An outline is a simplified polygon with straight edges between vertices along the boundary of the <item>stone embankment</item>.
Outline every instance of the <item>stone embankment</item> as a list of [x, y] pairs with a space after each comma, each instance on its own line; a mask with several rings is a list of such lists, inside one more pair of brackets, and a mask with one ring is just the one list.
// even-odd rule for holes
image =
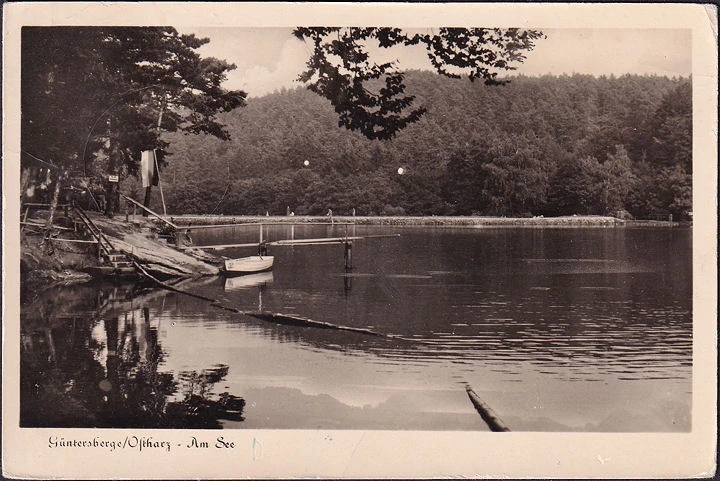
[[201, 215], [172, 216], [173, 222], [179, 225], [232, 225], [248, 223], [293, 223], [297, 224], [308, 223], [351, 223], [359, 225], [420, 226], [481, 227], [513, 227], [517, 226], [540, 227], [594, 227], [647, 225], [658, 226], [674, 226], [679, 224], [675, 222], [661, 221], [629, 221], [607, 216], [574, 216], [552, 217], [535, 217], [521, 218], [470, 216], [333, 216], [332, 220], [327, 216], [239, 216], [223, 215], [219, 216]]

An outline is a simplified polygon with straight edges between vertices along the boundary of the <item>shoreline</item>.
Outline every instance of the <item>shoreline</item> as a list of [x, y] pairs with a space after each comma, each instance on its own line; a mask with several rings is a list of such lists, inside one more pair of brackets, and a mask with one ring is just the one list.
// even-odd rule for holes
[[333, 216], [332, 220], [327, 216], [262, 216], [240, 215], [199, 215], [185, 214], [181, 215], [164, 216], [179, 225], [186, 226], [190, 224], [200, 227], [205, 225], [210, 226], [230, 226], [246, 224], [343, 224], [393, 226], [435, 226], [458, 227], [616, 227], [676, 227], [690, 224], [666, 220], [624, 220], [608, 216], [576, 216], [523, 218], [474, 216]]
[[[692, 225], [688, 223], [664, 221], [629, 221], [607, 216], [582, 216], [517, 218], [465, 216], [332, 216], [275, 216], [177, 215], [179, 216], [163, 216], [182, 228], [188, 226], [192, 229], [264, 224], [295, 225], [349, 225], [412, 227], [486, 228], [570, 228], [675, 227]], [[158, 237], [157, 219], [129, 217], [126, 221], [121, 215], [109, 220], [99, 215], [92, 215], [95, 221], [112, 241], [115, 248], [134, 258], [140, 256], [161, 273], [177, 277], [191, 277], [217, 274], [217, 267], [208, 264], [208, 255], [199, 250], [193, 255], [187, 255]], [[46, 255], [40, 247], [41, 236], [31, 235], [26, 237], [21, 249], [21, 262], [25, 276], [21, 275], [21, 284], [26, 287], [32, 286], [41, 288], [59, 284], [67, 285], [89, 281], [88, 266], [98, 266], [97, 254], [86, 248], [77, 249], [61, 242], [54, 254]]]

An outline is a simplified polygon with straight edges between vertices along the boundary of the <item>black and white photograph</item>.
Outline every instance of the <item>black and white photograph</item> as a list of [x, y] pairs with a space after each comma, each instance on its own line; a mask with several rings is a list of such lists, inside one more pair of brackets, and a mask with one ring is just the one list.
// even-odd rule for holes
[[[540, 446], [545, 436], [562, 434], [567, 454], [574, 437], [701, 436], [710, 418], [698, 412], [713, 398], [714, 362], [698, 367], [698, 340], [714, 335], [713, 300], [716, 263], [698, 241], [711, 238], [706, 188], [715, 188], [717, 151], [705, 152], [707, 133], [698, 134], [698, 110], [718, 100], [698, 91], [698, 35], [692, 24], [669, 21], [660, 4], [647, 8], [667, 21], [659, 26], [530, 21], [488, 17], [404, 20], [370, 5], [345, 4], [344, 16], [267, 17], [267, 24], [241, 18], [247, 6], [235, 5], [239, 20], [202, 16], [198, 3], [181, 18], [157, 4], [144, 21], [101, 13], [98, 22], [14, 23], [18, 93], [13, 148], [4, 148], [4, 245], [17, 241], [15, 255], [3, 255], [3, 269], [14, 263], [15, 287], [3, 290], [4, 306], [16, 305], [15, 317], [4, 314], [4, 390], [12, 373], [12, 430], [38, 434], [37, 452], [83, 457], [104, 456], [153, 464], [165, 459], [241, 449], [247, 459], [284, 455], [263, 433], [278, 437], [284, 447], [301, 432], [332, 450], [333, 436], [344, 446], [338, 461], [281, 476], [385, 477], [383, 470], [334, 468], [347, 454], [348, 436], [401, 434], [404, 442], [365, 451], [414, 460], [412, 439], [484, 439], [462, 449], [483, 450], [497, 439], [530, 436]], [[463, 463], [419, 473], [411, 467], [387, 472], [413, 477], [461, 474]], [[693, 466], [714, 468], [712, 441], [697, 452], [711, 454]], [[517, 472], [471, 466], [477, 476]], [[372, 15], [362, 22], [347, 15], [353, 6]], [[599, 451], [588, 456], [600, 468], [611, 460]]]

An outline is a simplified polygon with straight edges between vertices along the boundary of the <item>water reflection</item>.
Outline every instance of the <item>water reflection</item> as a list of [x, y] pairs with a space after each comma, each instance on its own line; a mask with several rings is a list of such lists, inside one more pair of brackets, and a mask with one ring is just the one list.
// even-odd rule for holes
[[[224, 301], [241, 308], [250, 306], [261, 296], [265, 308], [308, 315], [316, 319], [352, 325], [361, 311], [366, 323], [358, 326], [372, 328], [388, 337], [372, 337], [340, 331], [296, 328], [274, 324], [251, 318], [208, 313], [204, 321], [220, 325], [228, 323], [276, 342], [291, 343], [318, 352], [334, 351], [364, 358], [366, 362], [396, 366], [452, 363], [458, 365], [495, 364], [502, 367], [491, 370], [505, 374], [508, 381], [517, 381], [533, 370], [566, 381], [648, 380], [652, 379], [689, 380], [692, 362], [692, 333], [690, 310], [679, 301], [660, 306], [651, 296], [628, 300], [628, 290], [622, 286], [596, 286], [608, 280], [592, 275], [583, 276], [571, 286], [538, 287], [514, 286], [502, 281], [496, 282], [491, 290], [486, 285], [446, 282], [453, 279], [443, 274], [440, 283], [413, 284], [409, 277], [404, 284], [395, 284], [392, 293], [386, 296], [388, 288], [381, 288], [374, 301], [369, 296], [361, 297], [362, 305], [347, 294], [336, 304], [327, 296], [298, 288], [281, 293], [250, 288], [234, 290]], [[392, 305], [384, 309], [378, 306], [394, 296], [404, 299], [417, 298], [444, 305], [441, 311], [425, 303]], [[202, 301], [179, 297], [177, 314], [202, 310]], [[379, 284], [382, 277], [352, 276], [357, 282]], [[302, 300], [321, 298], [320, 307]], [[424, 294], [408, 295], [408, 289]], [[387, 317], [376, 321], [379, 312]], [[392, 319], [403, 319], [401, 325]]]
[[235, 291], [257, 286], [261, 287], [273, 282], [274, 276], [272, 271], [262, 273], [252, 274], [234, 277], [228, 277], [224, 278], [224, 291]]
[[[356, 245], [353, 271], [344, 270], [342, 246], [277, 249], [274, 272], [235, 278], [216, 277], [188, 284], [183, 288], [240, 311], [270, 311], [381, 333], [375, 337], [353, 332], [275, 324], [220, 308], [203, 300], [166, 291], [132, 286], [83, 286], [48, 291], [22, 307], [22, 424], [32, 426], [203, 427], [415, 429], [484, 429], [463, 388], [469, 382], [513, 430], [689, 431], [690, 425], [692, 362], [692, 278], [689, 231], [674, 230], [645, 231], [626, 229], [578, 230], [423, 230], [401, 230], [402, 237]], [[325, 234], [312, 227], [298, 227], [295, 236], [320, 237]], [[237, 241], [232, 231], [225, 238], [215, 230], [205, 243]], [[358, 228], [357, 235], [388, 232]]]
[[21, 427], [115, 427], [158, 428], [221, 428], [220, 420], [242, 421], [245, 400], [226, 392], [215, 394], [214, 387], [228, 375], [229, 365], [217, 365], [198, 371], [185, 371], [174, 374], [158, 371], [165, 357], [158, 335], [158, 320], [152, 317], [148, 303], [164, 294], [154, 289], [149, 295], [142, 295], [135, 286], [106, 285], [98, 289], [91, 287], [77, 287], [45, 291], [32, 303], [23, 307], [21, 339]]

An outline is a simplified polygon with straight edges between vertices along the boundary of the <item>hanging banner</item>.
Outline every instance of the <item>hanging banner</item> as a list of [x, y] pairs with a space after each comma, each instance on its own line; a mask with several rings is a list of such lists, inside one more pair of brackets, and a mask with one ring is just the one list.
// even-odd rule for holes
[[140, 173], [141, 175], [142, 186], [146, 188], [152, 185], [158, 185], [153, 182], [156, 175], [155, 168], [155, 155], [153, 150], [141, 151]]

